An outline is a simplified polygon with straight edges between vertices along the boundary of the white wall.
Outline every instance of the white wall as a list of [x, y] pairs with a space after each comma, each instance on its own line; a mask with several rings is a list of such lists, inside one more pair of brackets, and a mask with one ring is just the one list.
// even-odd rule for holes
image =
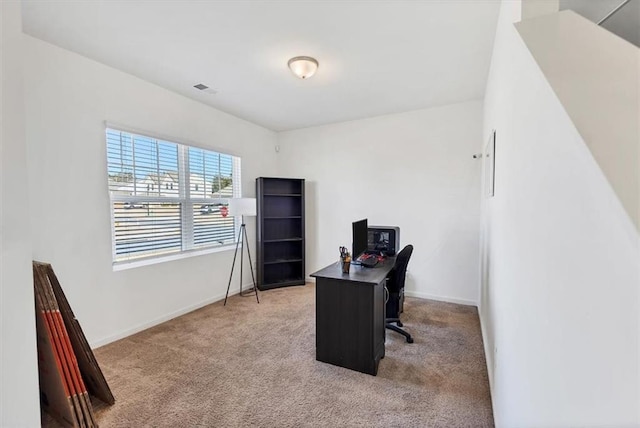
[[638, 426], [638, 288], [640, 283], [638, 233], [616, 195], [512, 24], [520, 14], [515, 2], [503, 1], [485, 100], [484, 134], [497, 129], [496, 160], [496, 196], [485, 202], [486, 230], [488, 254], [481, 300], [481, 319], [490, 374], [495, 422], [500, 427]]
[[1, 106], [0, 123], [1, 127], [0, 178], [2, 198], [0, 208], [1, 225], [0, 232], [0, 367], [0, 427], [34, 427], [40, 425], [34, 305], [29, 220], [29, 203], [26, 190], [27, 179], [22, 70], [22, 43], [20, 1], [4, 1], [0, 3], [1, 33]]
[[339, 245], [351, 246], [352, 236], [351, 225], [353, 221], [365, 218], [373, 225], [398, 225], [401, 230], [401, 245], [413, 244], [415, 248], [409, 267], [406, 288], [408, 293], [418, 296], [475, 304], [478, 298], [478, 255], [480, 161], [471, 158], [481, 140], [481, 101], [472, 101], [455, 105], [279, 133], [278, 168], [280, 175], [307, 179], [307, 275], [337, 259]]
[[[632, 219], [640, 229], [640, 97], [640, 49], [574, 12], [569, 10], [521, 22], [516, 25], [517, 30], [593, 155]], [[640, 19], [640, 15], [636, 15], [636, 26]]]
[[[102, 344], [201, 305], [224, 297], [233, 256], [232, 250], [116, 272], [112, 271], [110, 208], [107, 186], [106, 150], [103, 121], [110, 121], [238, 155], [242, 158], [243, 195], [255, 196], [255, 177], [263, 175], [273, 175], [275, 171], [275, 134], [267, 130], [78, 55], [25, 35], [25, 79], [26, 121], [29, 168], [29, 184], [34, 258], [52, 263], [70, 302], [92, 345]], [[255, 221], [247, 221], [249, 237], [255, 243]], [[238, 288], [237, 278], [233, 278], [232, 291]], [[246, 271], [245, 284], [251, 280]]]
[[527, 19], [558, 12], [560, 5], [560, 0], [521, 0], [521, 13], [522, 19]]

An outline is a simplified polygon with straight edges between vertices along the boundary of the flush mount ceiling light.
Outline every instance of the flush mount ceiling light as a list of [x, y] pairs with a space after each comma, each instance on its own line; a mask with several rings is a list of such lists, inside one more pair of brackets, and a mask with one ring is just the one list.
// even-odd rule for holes
[[295, 75], [302, 79], [306, 79], [314, 75], [319, 65], [317, 60], [311, 57], [305, 56], [300, 56], [292, 58], [288, 61], [288, 66]]

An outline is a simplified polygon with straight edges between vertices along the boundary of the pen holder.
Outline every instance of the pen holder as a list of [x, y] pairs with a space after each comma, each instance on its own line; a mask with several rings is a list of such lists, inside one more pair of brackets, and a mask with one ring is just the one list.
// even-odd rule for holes
[[343, 258], [345, 259], [341, 259], [342, 272], [348, 274], [350, 270], [350, 265], [351, 259], [349, 258]]

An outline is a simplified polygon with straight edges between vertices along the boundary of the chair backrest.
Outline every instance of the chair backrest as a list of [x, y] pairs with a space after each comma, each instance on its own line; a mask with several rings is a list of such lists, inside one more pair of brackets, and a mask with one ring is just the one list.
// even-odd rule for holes
[[413, 251], [413, 246], [409, 244], [404, 247], [396, 257], [396, 261], [387, 281], [387, 287], [390, 292], [396, 292], [403, 288], [404, 288], [407, 267]]

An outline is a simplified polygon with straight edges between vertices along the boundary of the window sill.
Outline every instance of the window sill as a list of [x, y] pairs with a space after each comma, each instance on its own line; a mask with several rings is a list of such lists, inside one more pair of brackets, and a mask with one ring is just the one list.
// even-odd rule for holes
[[[232, 250], [236, 248], [236, 243], [215, 247], [192, 250], [163, 256], [158, 256], [132, 261], [124, 261], [113, 263], [112, 268], [114, 272], [120, 271], [167, 262], [198, 256]], [[242, 244], [240, 244], [240, 248], [242, 248]]]

